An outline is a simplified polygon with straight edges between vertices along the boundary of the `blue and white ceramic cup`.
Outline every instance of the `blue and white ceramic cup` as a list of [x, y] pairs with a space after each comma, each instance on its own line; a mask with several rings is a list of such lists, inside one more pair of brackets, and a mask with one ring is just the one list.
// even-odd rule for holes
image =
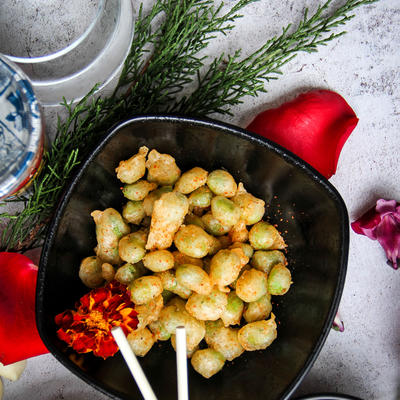
[[39, 105], [28, 79], [22, 71], [4, 58], [0, 56], [0, 199], [19, 193], [27, 187], [40, 169], [44, 148], [44, 133]]

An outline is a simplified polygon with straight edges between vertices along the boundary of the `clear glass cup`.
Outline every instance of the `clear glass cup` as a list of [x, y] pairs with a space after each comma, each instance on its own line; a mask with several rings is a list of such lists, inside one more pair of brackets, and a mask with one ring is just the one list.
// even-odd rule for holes
[[69, 101], [81, 98], [89, 92], [95, 84], [99, 84], [98, 91], [118, 75], [129, 51], [133, 35], [133, 13], [131, 0], [93, 0], [89, 1], [75, 0], [0, 0], [0, 53], [15, 63], [26, 73], [41, 104], [47, 106], [58, 105], [64, 97]]

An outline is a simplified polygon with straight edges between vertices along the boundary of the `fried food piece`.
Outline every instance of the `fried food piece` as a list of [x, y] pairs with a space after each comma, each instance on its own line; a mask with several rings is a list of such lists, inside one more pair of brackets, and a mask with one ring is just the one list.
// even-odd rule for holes
[[187, 198], [179, 192], [171, 192], [169, 193], [164, 193], [154, 204], [154, 206], [151, 223], [146, 249], [151, 250], [160, 249], [166, 249], [170, 247], [173, 241], [175, 233], [176, 233], [183, 222], [185, 216], [188, 212], [189, 208], [189, 203]]
[[124, 183], [131, 184], [137, 181], [145, 175], [146, 169], [146, 156], [149, 150], [147, 147], [143, 146], [139, 148], [139, 152], [127, 160], [121, 161], [118, 166], [115, 170], [117, 173], [117, 177], [120, 181]]
[[216, 236], [221, 236], [227, 233], [232, 229], [232, 225], [225, 225], [223, 224], [213, 216], [211, 212], [208, 212], [201, 217], [201, 219], [204, 225], [204, 229], [210, 234]]
[[186, 215], [184, 222], [185, 225], [196, 225], [203, 229], [205, 229], [205, 225], [201, 217], [198, 216], [190, 212]]
[[202, 186], [206, 184], [207, 180], [208, 172], [200, 167], [196, 167], [192, 169], [183, 173], [176, 183], [174, 190], [184, 194], [188, 194], [194, 191]]
[[203, 185], [205, 186], [200, 187], [191, 193], [189, 197], [189, 200], [191, 207], [205, 208], [210, 206], [213, 195], [211, 191], [208, 187], [209, 186]]
[[207, 180], [207, 184], [210, 189], [214, 194], [227, 197], [232, 197], [236, 194], [237, 190], [237, 185], [234, 179], [230, 173], [224, 170], [213, 170], [208, 176]]
[[230, 284], [235, 281], [238, 277], [242, 266], [240, 260], [239, 256], [234, 252], [230, 250], [220, 250], [217, 254], [212, 257], [210, 268], [210, 277], [212, 285], [217, 285], [220, 291], [225, 291], [224, 287]]
[[240, 356], [245, 351], [241, 344], [239, 343], [238, 338], [238, 333], [239, 329], [230, 328], [228, 327], [221, 326], [216, 328], [212, 335], [213, 336], [207, 336], [206, 339], [208, 345], [223, 355], [226, 360], [231, 361], [236, 358]]
[[258, 222], [263, 218], [265, 211], [265, 202], [262, 200], [257, 198], [246, 191], [242, 183], [239, 183], [237, 192], [233, 199], [234, 203], [240, 207], [241, 213], [241, 217], [246, 225], [252, 225]]
[[184, 264], [177, 267], [176, 272], [176, 277], [179, 283], [183, 286], [197, 293], [206, 295], [211, 293], [212, 287], [210, 278], [206, 272], [200, 267], [195, 265], [188, 264]]
[[226, 308], [222, 314], [221, 318], [225, 326], [234, 325], [239, 325], [243, 312], [244, 306], [244, 302], [236, 295], [235, 291], [231, 291], [228, 295], [228, 302]]
[[232, 227], [239, 221], [241, 213], [239, 206], [234, 203], [234, 202], [223, 196], [215, 196], [211, 202], [211, 212], [213, 217], [219, 221], [223, 225]]
[[153, 210], [155, 201], [160, 199], [161, 195], [165, 193], [172, 192], [172, 186], [163, 186], [151, 192], [144, 198], [143, 202], [143, 206], [146, 216], [151, 217]]
[[174, 242], [175, 245], [180, 252], [191, 257], [200, 258], [205, 257], [209, 252], [213, 244], [212, 237], [208, 234], [201, 228], [195, 225], [188, 225], [186, 226], [182, 226], [175, 235]]
[[122, 214], [125, 220], [130, 223], [133, 224], [139, 225], [145, 216], [146, 216], [143, 204], [143, 201], [129, 201], [124, 205]]
[[219, 319], [222, 315], [226, 307], [228, 302], [228, 298], [227, 294], [220, 291], [215, 287], [209, 295], [202, 295], [197, 293], [193, 293], [189, 298], [185, 306], [187, 311], [194, 317], [199, 320], [209, 320], [213, 321]]
[[143, 259], [143, 263], [146, 268], [154, 272], [160, 272], [168, 270], [174, 267], [175, 260], [173, 255], [170, 251], [166, 250], [157, 250], [152, 252], [148, 252]]
[[197, 348], [199, 344], [205, 336], [205, 325], [204, 321], [199, 321], [188, 313], [185, 309], [185, 303], [180, 299], [173, 299], [161, 312], [159, 320], [166, 331], [174, 336], [177, 326], [185, 326], [187, 334], [186, 336], [187, 348], [188, 351], [192, 351]]
[[[186, 355], [189, 360], [198, 349], [199, 351], [199, 346], [197, 346], [192, 350], [188, 350], [187, 348]], [[171, 343], [171, 344], [175, 351], [177, 350], [176, 347], [176, 335], [174, 334], [172, 335], [170, 335]]]
[[238, 335], [238, 339], [243, 348], [248, 351], [263, 350], [267, 348], [275, 339], [277, 336], [277, 326], [275, 322], [275, 317], [273, 313], [271, 315], [271, 319], [267, 320], [258, 321], [247, 324], [239, 330]]
[[147, 303], [135, 306], [135, 310], [137, 311], [138, 324], [137, 329], [139, 330], [156, 321], [157, 321], [163, 308], [164, 304], [162, 295], [158, 295]]
[[148, 326], [157, 341], [165, 341], [170, 339], [171, 338], [171, 334], [167, 331], [166, 330], [164, 326], [160, 321], [161, 320], [156, 320], [158, 321], [151, 322]]
[[243, 272], [237, 281], [236, 286], [236, 293], [243, 301], [248, 302], [253, 302], [258, 300], [262, 296], [267, 295], [267, 275], [261, 271], [254, 269], [250, 269]]
[[229, 249], [233, 249], [238, 248], [242, 249], [242, 250], [246, 257], [250, 258], [249, 259], [253, 257], [254, 252], [253, 248], [247, 243], [238, 242], [234, 242], [233, 244], [229, 246]]
[[119, 253], [121, 259], [128, 263], [133, 264], [139, 262], [144, 256], [146, 252], [142, 243], [137, 237], [134, 232], [125, 236], [120, 240], [118, 245]]
[[192, 294], [191, 290], [181, 285], [176, 278], [174, 269], [161, 272], [155, 274], [162, 280], [163, 289], [173, 293], [186, 300]]
[[112, 208], [108, 208], [103, 211], [96, 210], [91, 213], [92, 216], [96, 225], [96, 233], [97, 241], [96, 254], [105, 262], [115, 265], [122, 263], [118, 251], [118, 246], [119, 240], [130, 232], [129, 226], [125, 223], [119, 212]]
[[257, 301], [248, 303], [244, 312], [243, 315], [244, 318], [248, 323], [266, 319], [270, 314], [272, 310], [271, 297], [269, 293], [259, 298]]
[[131, 300], [137, 305], [148, 303], [155, 298], [161, 294], [163, 290], [163, 286], [160, 278], [156, 276], [144, 276], [132, 281], [128, 288], [130, 292]]
[[230, 239], [231, 237], [232, 242], [241, 242], [243, 243], [248, 241], [249, 237], [249, 233], [246, 227], [244, 220], [240, 219], [231, 229], [229, 233]]
[[115, 274], [116, 272], [114, 268], [111, 264], [107, 263], [103, 263], [101, 267], [102, 271], [102, 277], [108, 282], [112, 281], [115, 277]]
[[269, 274], [271, 270], [275, 265], [279, 265], [286, 266], [287, 262], [285, 255], [281, 251], [277, 250], [266, 251], [262, 250], [256, 250], [251, 258], [251, 265], [255, 268], [268, 274]]
[[99, 257], [91, 256], [92, 257], [87, 257], [82, 260], [79, 271], [79, 276], [81, 280], [87, 287], [92, 288], [100, 287], [104, 280], [102, 273], [102, 261]]
[[249, 233], [249, 240], [252, 247], [256, 250], [281, 250], [287, 248], [284, 240], [276, 228], [272, 225], [264, 221], [260, 221], [254, 225], [251, 229]]
[[290, 287], [292, 283], [291, 276], [289, 269], [281, 264], [276, 264], [272, 269], [268, 277], [268, 290], [271, 295], [282, 295], [286, 294]]
[[179, 168], [176, 164], [175, 159], [171, 155], [167, 154], [162, 154], [154, 149], [150, 151], [146, 165], [148, 169], [148, 174], [147, 178], [149, 182], [154, 182], [160, 185], [173, 185], [177, 181], [181, 174], [181, 170]]
[[121, 283], [127, 285], [128, 285], [134, 280], [142, 276], [143, 276], [146, 271], [145, 267], [144, 267], [142, 262], [139, 262], [134, 264], [128, 263], [127, 263], [118, 268], [118, 269], [115, 274], [115, 279]]
[[146, 355], [151, 348], [155, 342], [154, 336], [149, 329], [146, 328], [138, 330], [135, 330], [128, 335], [127, 339], [131, 348], [136, 356], [142, 357]]
[[215, 350], [210, 348], [201, 350], [197, 350], [193, 355], [191, 359], [191, 363], [194, 369], [205, 378], [209, 378], [219, 372], [223, 367], [225, 363], [225, 359], [222, 354]]
[[128, 199], [134, 201], [140, 201], [144, 199], [149, 193], [157, 188], [157, 184], [148, 182], [145, 180], [140, 180], [132, 184], [126, 184], [123, 189], [122, 191], [124, 196]]
[[175, 251], [171, 254], [173, 254], [175, 261], [175, 268], [176, 268], [180, 265], [185, 264], [189, 264], [196, 265], [200, 267], [203, 267], [203, 263], [202, 259], [191, 257], [184, 254], [178, 251]]

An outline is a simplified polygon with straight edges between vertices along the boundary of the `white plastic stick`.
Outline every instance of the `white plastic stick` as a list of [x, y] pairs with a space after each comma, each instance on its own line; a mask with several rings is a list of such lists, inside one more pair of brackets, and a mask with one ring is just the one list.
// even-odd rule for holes
[[176, 328], [176, 349], [177, 371], [178, 397], [178, 400], [189, 400], [188, 391], [187, 361], [186, 333], [185, 327], [180, 326]]
[[131, 348], [123, 331], [121, 327], [113, 327], [111, 332], [131, 372], [145, 400], [157, 400], [157, 399], [142, 369], [136, 357]]

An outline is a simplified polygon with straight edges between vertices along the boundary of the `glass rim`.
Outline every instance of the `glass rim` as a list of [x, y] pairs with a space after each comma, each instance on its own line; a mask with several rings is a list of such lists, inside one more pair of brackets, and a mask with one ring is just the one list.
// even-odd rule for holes
[[10, 54], [1, 53], [2, 55], [7, 57], [11, 62], [22, 64], [33, 64], [42, 63], [54, 60], [67, 54], [74, 49], [80, 45], [90, 34], [94, 28], [97, 24], [104, 10], [105, 6], [105, 0], [100, 0], [100, 3], [98, 7], [97, 12], [93, 20], [83, 33], [83, 34], [67, 46], [63, 48], [52, 53], [40, 56], [32, 57], [21, 57], [9, 55]]
[[[48, 97], [49, 93], [55, 92], [55, 88], [64, 95], [68, 102], [73, 102], [74, 104], [82, 99], [97, 84], [96, 90], [92, 94], [96, 96], [114, 80], [117, 78], [122, 69], [126, 59], [131, 50], [132, 41], [134, 36], [134, 32], [133, 5], [131, 0], [118, 0], [118, 13], [116, 17], [116, 26], [103, 49], [99, 53], [89, 64], [82, 69], [66, 76], [54, 79], [47, 79], [43, 80], [29, 78], [40, 104], [46, 107], [58, 107], [63, 99], [52, 96]], [[114, 53], [113, 61], [108, 66], [107, 73], [102, 75], [103, 79], [98, 77], [103, 73], [98, 69], [103, 65], [108, 53], [117, 43], [119, 47], [116, 58]], [[71, 97], [71, 88], [77, 78], [85, 82], [91, 82], [83, 91], [79, 89], [79, 93], [74, 92]], [[107, 0], [103, 3], [106, 5], [109, 0]]]

